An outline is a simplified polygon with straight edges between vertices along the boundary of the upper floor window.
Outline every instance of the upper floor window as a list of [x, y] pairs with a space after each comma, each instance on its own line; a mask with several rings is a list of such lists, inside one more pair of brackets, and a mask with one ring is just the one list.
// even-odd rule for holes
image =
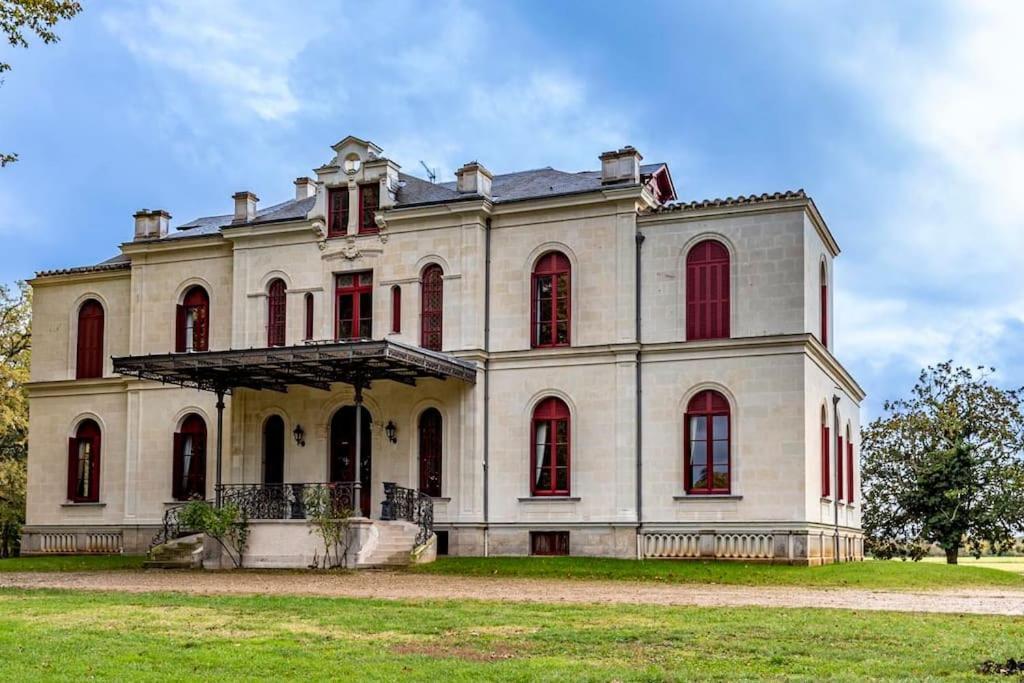
[[827, 412], [823, 406], [821, 413], [821, 433], [820, 456], [821, 482], [821, 498], [828, 498], [831, 494], [831, 472], [830, 449], [830, 432], [827, 419]]
[[205, 289], [200, 286], [193, 286], [186, 292], [182, 302], [177, 308], [176, 335], [176, 352], [206, 351], [209, 347], [209, 297]]
[[536, 496], [563, 495], [570, 495], [570, 413], [566, 404], [558, 397], [548, 397], [538, 404], [533, 413], [531, 453], [531, 493]]
[[730, 334], [730, 312], [729, 253], [724, 245], [714, 240], [705, 240], [694, 246], [687, 255], [686, 266], [686, 340], [695, 340], [728, 338]]
[[314, 312], [314, 301], [312, 293], [307, 292], [304, 297], [305, 309], [305, 319], [304, 340], [312, 340], [314, 336], [314, 324], [313, 320]]
[[337, 187], [328, 190], [328, 235], [331, 236], [343, 235], [347, 234], [347, 228], [349, 220], [349, 192], [348, 187]]
[[391, 328], [391, 332], [397, 334], [401, 332], [401, 287], [398, 285], [393, 285], [391, 289], [391, 313], [392, 319]]
[[76, 378], [80, 379], [101, 377], [103, 373], [104, 312], [100, 303], [94, 299], [89, 299], [82, 304], [78, 313], [76, 366]]
[[287, 308], [286, 301], [287, 297], [286, 286], [282, 279], [278, 278], [270, 282], [268, 293], [268, 346], [284, 346], [286, 342], [286, 312]]
[[68, 500], [74, 502], [99, 502], [100, 458], [101, 433], [98, 425], [93, 419], [86, 419], [79, 424], [75, 436], [69, 439], [67, 495]]
[[707, 390], [699, 393], [690, 400], [685, 417], [685, 487], [689, 494], [726, 494], [730, 492], [731, 482], [731, 452], [730, 406], [724, 396], [714, 390]]
[[372, 335], [372, 272], [366, 272], [338, 274], [336, 278], [336, 303], [337, 319], [335, 333], [337, 339], [369, 339]]
[[419, 435], [419, 490], [431, 496], [438, 497], [442, 496], [442, 416], [436, 408], [428, 408], [420, 415], [418, 427]]
[[375, 183], [367, 183], [359, 186], [359, 206], [360, 210], [358, 232], [361, 233], [373, 233], [378, 231], [378, 227], [375, 220], [375, 214], [379, 207], [379, 184]]
[[443, 275], [441, 267], [435, 263], [425, 267], [421, 276], [421, 347], [439, 352], [442, 348], [443, 288]]
[[172, 496], [176, 500], [204, 499], [206, 491], [206, 424], [202, 417], [194, 413], [189, 415], [183, 420], [180, 431], [174, 434], [172, 470]]
[[819, 338], [822, 344], [827, 347], [829, 342], [828, 335], [829, 322], [828, 321], [828, 279], [827, 272], [824, 262], [820, 270], [820, 333]]
[[531, 340], [533, 347], [549, 347], [570, 345], [571, 318], [570, 311], [571, 266], [567, 257], [559, 252], [548, 252], [539, 258], [532, 273]]

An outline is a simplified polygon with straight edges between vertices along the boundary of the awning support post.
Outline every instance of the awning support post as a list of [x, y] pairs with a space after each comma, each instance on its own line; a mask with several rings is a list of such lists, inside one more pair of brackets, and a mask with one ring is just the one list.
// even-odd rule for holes
[[362, 407], [363, 401], [362, 390], [362, 386], [358, 383], [354, 385], [355, 389], [355, 395], [354, 399], [355, 405], [355, 471], [353, 487], [353, 505], [355, 509], [353, 512], [357, 516], [363, 516], [361, 497], [362, 446], [361, 426], [362, 424]]
[[215, 496], [215, 504], [217, 508], [221, 508], [222, 486], [222, 464], [223, 442], [223, 413], [225, 405], [224, 400], [225, 390], [221, 388], [216, 389], [217, 400], [216, 404], [217, 418], [217, 424], [215, 477], [216, 481]]

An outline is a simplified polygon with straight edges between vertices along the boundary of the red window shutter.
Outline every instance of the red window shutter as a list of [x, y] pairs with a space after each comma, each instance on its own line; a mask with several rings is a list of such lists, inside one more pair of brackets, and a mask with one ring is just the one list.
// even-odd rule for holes
[[207, 302], [195, 308], [195, 317], [194, 350], [199, 351], [207, 351], [209, 344], [209, 306]]
[[100, 467], [101, 455], [101, 436], [98, 429], [93, 437], [92, 456], [90, 463], [90, 468], [91, 474], [90, 483], [89, 500], [95, 502], [99, 500]]
[[829, 429], [826, 425], [822, 425], [821, 440], [821, 493], [822, 497], [828, 497], [831, 495], [830, 479], [830, 459], [829, 454], [830, 444]]
[[421, 347], [439, 352], [442, 348], [443, 292], [443, 276], [441, 266], [431, 265], [424, 269], [421, 281]]
[[193, 456], [189, 476], [190, 483], [193, 493], [204, 499], [206, 498], [206, 433], [204, 429], [193, 434]]
[[89, 300], [83, 303], [79, 311], [76, 362], [76, 377], [80, 379], [101, 377], [103, 370], [103, 352], [104, 312], [102, 306], [96, 300]]
[[836, 456], [837, 478], [837, 500], [844, 500], [844, 476], [843, 463], [844, 457], [843, 438], [840, 434], [837, 441]]
[[821, 285], [820, 302], [821, 314], [820, 312], [821, 322], [820, 339], [823, 345], [828, 346], [828, 285], [824, 283]]
[[287, 301], [286, 287], [283, 281], [276, 278], [269, 287], [268, 304], [268, 346], [284, 346], [286, 341], [286, 323]]
[[177, 305], [176, 311], [175, 351], [183, 353], [186, 349], [186, 319], [187, 313], [184, 305]]
[[852, 440], [848, 440], [847, 445], [847, 494], [848, 502], [853, 503], [855, 498], [854, 483], [854, 453]]
[[438, 497], [442, 495], [442, 418], [440, 412], [434, 408], [429, 408], [421, 414], [419, 421], [419, 449], [420, 491], [432, 496]]
[[392, 300], [392, 333], [401, 333], [401, 289], [399, 285], [394, 285], [391, 290]]
[[183, 500], [183, 489], [182, 485], [183, 475], [183, 452], [184, 438], [181, 433], [175, 432], [173, 436], [172, 469], [172, 498], [176, 500]]
[[720, 243], [713, 240], [707, 240], [696, 245], [688, 252], [686, 267], [686, 340], [729, 338], [730, 334], [730, 263], [728, 250]]
[[305, 298], [305, 340], [312, 340], [314, 335], [313, 332], [313, 322], [314, 304], [313, 295], [310, 293], [306, 293]]
[[78, 439], [73, 437], [69, 438], [68, 455], [67, 488], [67, 500], [73, 500], [76, 498], [77, 476]]

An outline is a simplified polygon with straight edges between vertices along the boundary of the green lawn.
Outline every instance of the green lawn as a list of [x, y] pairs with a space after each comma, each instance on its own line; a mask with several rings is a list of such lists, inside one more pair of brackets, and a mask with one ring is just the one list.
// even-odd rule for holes
[[576, 606], [459, 601], [408, 602], [286, 597], [203, 597], [161, 594], [129, 595], [0, 589], [0, 677], [6, 680], [61, 680], [85, 678], [148, 680], [242, 679], [481, 680], [666, 680], [778, 678], [969, 678], [980, 661], [1024, 656], [1024, 620], [1012, 618], [792, 609], [736, 608], [718, 609], [647, 606]]
[[[1010, 557], [984, 556], [978, 559], [971, 557], [960, 557], [958, 561], [960, 565], [971, 567], [981, 567], [994, 569], [1011, 572], [1019, 574], [1024, 574], [1024, 557]], [[922, 561], [932, 563], [945, 563], [945, 559], [937, 557], [929, 557]]]
[[109, 555], [80, 555], [76, 556], [36, 556], [0, 559], [0, 572], [11, 571], [78, 571], [124, 569], [131, 569], [140, 568], [145, 558], [141, 556]]
[[647, 581], [670, 583], [713, 583], [717, 584], [840, 587], [844, 586], [873, 589], [931, 589], [990, 586], [1024, 588], [1024, 575], [987, 567], [965, 565], [949, 566], [934, 563], [891, 561], [870, 561], [813, 567], [722, 562], [676, 561], [653, 560], [643, 561], [590, 558], [478, 558], [442, 557], [436, 563], [415, 566], [408, 571], [434, 574], [503, 577], [523, 577]]

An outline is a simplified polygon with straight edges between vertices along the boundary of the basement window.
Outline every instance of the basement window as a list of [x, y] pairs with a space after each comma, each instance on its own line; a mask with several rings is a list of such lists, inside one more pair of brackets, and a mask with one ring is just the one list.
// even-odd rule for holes
[[569, 531], [547, 531], [543, 532], [535, 531], [530, 533], [530, 539], [531, 555], [536, 556], [569, 556]]

